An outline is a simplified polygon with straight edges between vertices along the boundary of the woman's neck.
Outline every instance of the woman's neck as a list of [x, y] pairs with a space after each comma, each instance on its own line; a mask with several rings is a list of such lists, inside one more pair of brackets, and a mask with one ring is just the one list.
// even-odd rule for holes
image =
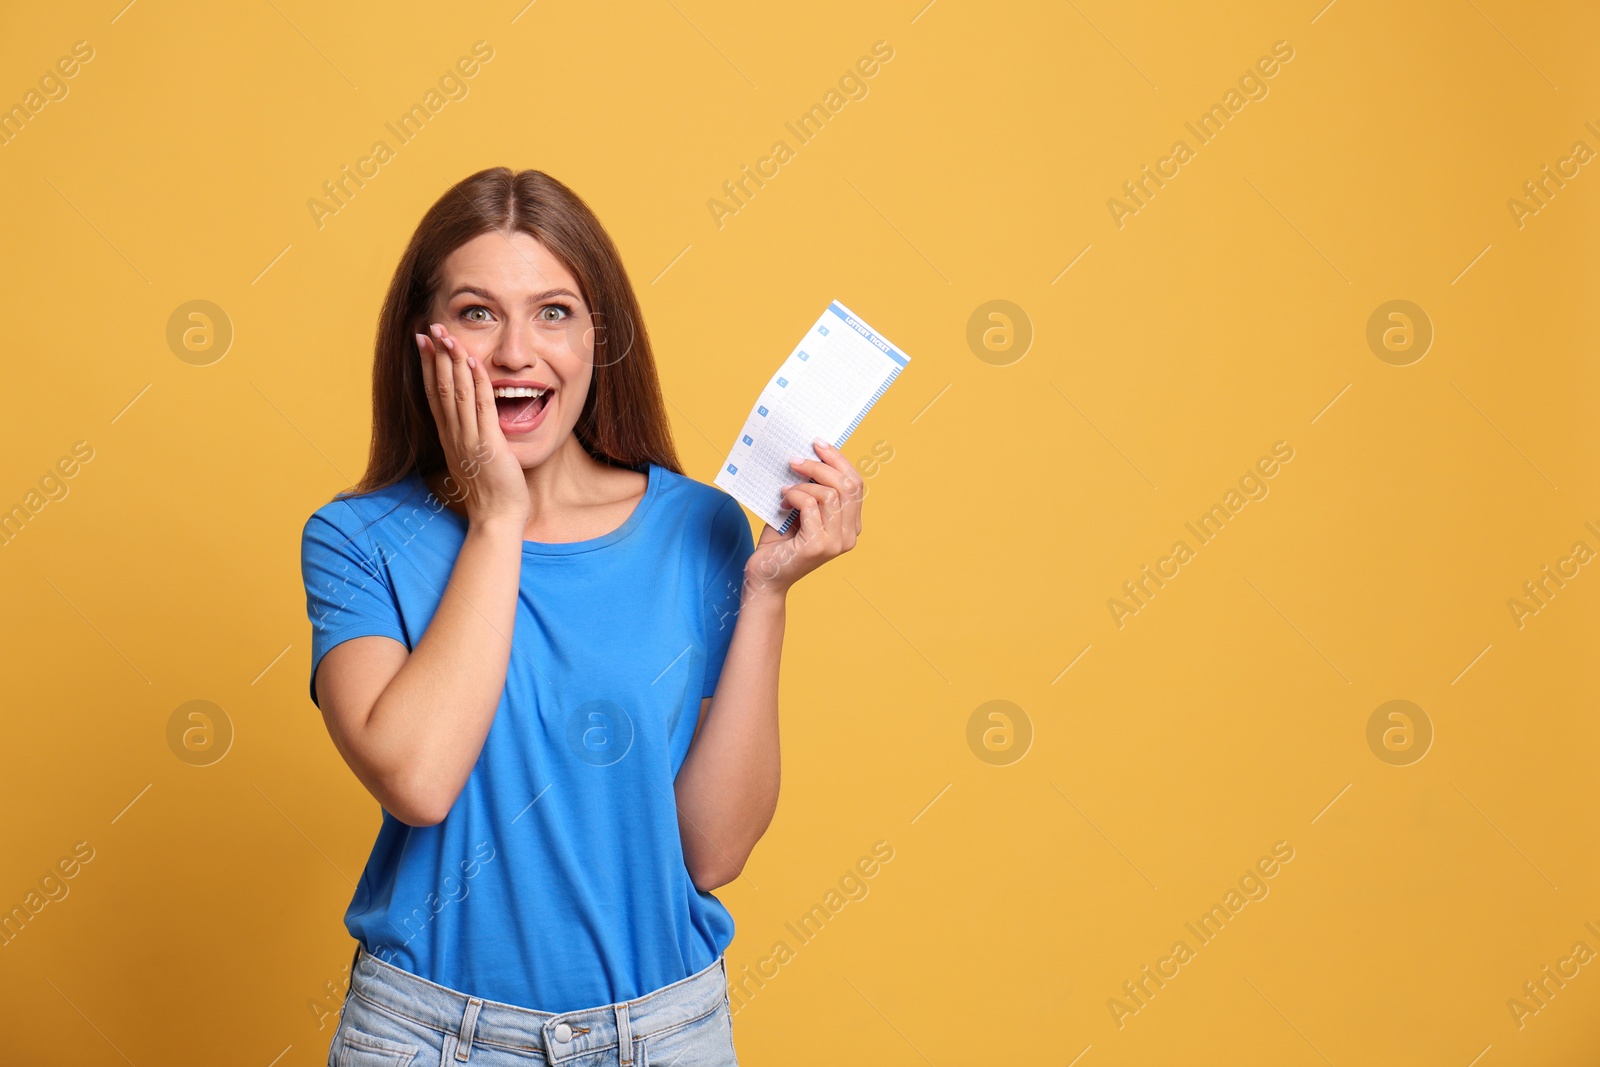
[[[643, 474], [598, 461], [588, 454], [574, 435], [569, 435], [564, 444], [542, 463], [523, 470], [529, 493], [531, 518], [526, 536], [537, 540], [539, 530], [569, 532], [607, 523], [616, 513], [625, 515], [642, 496], [648, 480]], [[422, 477], [426, 485], [449, 509], [463, 517], [469, 517], [459, 491], [447, 493], [444, 481], [450, 472], [441, 470]]]

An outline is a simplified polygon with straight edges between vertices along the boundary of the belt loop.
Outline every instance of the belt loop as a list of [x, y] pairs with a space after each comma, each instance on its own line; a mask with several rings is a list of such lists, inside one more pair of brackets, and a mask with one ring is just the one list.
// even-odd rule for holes
[[472, 996], [468, 1001], [458, 1035], [458, 1042], [455, 1055], [456, 1059], [463, 1062], [468, 1061], [474, 1037], [476, 1022], [483, 1000]]
[[615, 1011], [618, 1046], [619, 1067], [629, 1067], [633, 1062], [633, 1044], [628, 1007], [626, 1001], [615, 1005]]

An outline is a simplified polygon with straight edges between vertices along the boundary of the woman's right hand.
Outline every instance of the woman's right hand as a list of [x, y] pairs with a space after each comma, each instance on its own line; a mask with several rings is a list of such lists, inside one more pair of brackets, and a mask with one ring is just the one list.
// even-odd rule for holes
[[461, 342], [451, 337], [442, 325], [434, 323], [430, 335], [416, 334], [426, 394], [438, 431], [447, 466], [446, 491], [464, 504], [471, 524], [505, 521], [521, 530], [530, 518], [530, 500], [524, 473], [501, 430], [491, 382], [481, 361], [472, 356]]

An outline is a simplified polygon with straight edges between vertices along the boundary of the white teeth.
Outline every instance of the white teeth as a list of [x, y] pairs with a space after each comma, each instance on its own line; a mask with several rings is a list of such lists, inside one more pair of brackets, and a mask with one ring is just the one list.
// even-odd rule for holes
[[523, 387], [495, 387], [493, 393], [496, 398], [517, 398], [541, 396], [549, 390]]

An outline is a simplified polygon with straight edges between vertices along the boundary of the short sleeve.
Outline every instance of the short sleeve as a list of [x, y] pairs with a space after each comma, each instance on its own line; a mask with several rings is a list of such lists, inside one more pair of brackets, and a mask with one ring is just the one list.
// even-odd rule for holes
[[723, 493], [724, 499], [713, 515], [709, 537], [705, 587], [703, 592], [706, 659], [702, 698], [713, 697], [731, 641], [741, 602], [745, 565], [755, 549], [752, 531], [741, 507], [732, 496]]
[[353, 539], [325, 514], [324, 508], [311, 516], [303, 528], [301, 552], [302, 572], [312, 633], [310, 693], [313, 704], [317, 703], [315, 681], [316, 671], [325, 652], [345, 641], [362, 636], [385, 636], [406, 643], [398, 606], [383, 571]]

